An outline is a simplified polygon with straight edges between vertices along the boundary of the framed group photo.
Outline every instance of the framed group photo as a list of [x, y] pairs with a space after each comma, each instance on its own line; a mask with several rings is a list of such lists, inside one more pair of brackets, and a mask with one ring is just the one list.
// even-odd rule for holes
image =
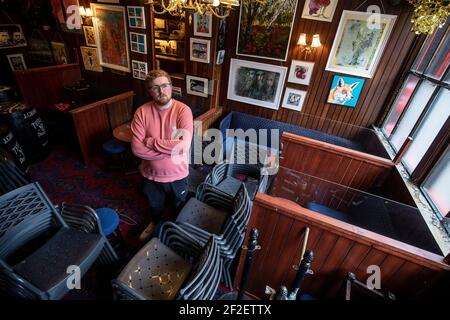
[[282, 103], [282, 107], [285, 108], [297, 111], [301, 111], [304, 103], [307, 92], [302, 90], [299, 90], [287, 87], [285, 91], [284, 97]]
[[271, 109], [278, 110], [280, 102], [281, 94], [287, 71], [287, 67], [278, 66], [250, 61], [235, 59], [231, 59], [227, 98], [231, 100], [237, 101]]
[[377, 66], [382, 55], [388, 39], [391, 33], [397, 16], [394, 15], [380, 14], [379, 24], [377, 23], [372, 24], [370, 20], [372, 13], [368, 12], [360, 12], [344, 10], [339, 25], [330, 54], [327, 61], [326, 70], [341, 73], [363, 77], [370, 78], [374, 75]]
[[289, 82], [305, 85], [309, 85], [311, 79], [314, 66], [314, 63], [312, 62], [303, 61], [299, 60], [292, 60], [289, 72], [288, 81]]
[[20, 24], [0, 24], [0, 49], [6, 48], [25, 47], [27, 46], [27, 41], [26, 43], [25, 37]]
[[190, 38], [190, 60], [205, 63], [209, 63], [210, 61], [210, 40], [201, 39], [197, 38]]
[[189, 75], [187, 75], [186, 78], [186, 85], [187, 93], [193, 95], [204, 97], [208, 97], [208, 79]]

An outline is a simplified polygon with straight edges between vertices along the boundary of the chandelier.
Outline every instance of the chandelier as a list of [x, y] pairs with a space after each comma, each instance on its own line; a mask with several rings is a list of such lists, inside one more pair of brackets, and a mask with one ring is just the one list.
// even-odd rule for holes
[[414, 13], [411, 21], [413, 25], [411, 30], [418, 34], [432, 34], [437, 27], [443, 27], [446, 22], [447, 18], [450, 14], [450, 0], [409, 0], [407, 1], [414, 5]]
[[[183, 14], [184, 10], [196, 12], [202, 15], [213, 15], [220, 19], [224, 19], [229, 15], [232, 8], [240, 5], [238, 0], [149, 0], [148, 4], [149, 4], [152, 11], [158, 14], [168, 13], [172, 15], [179, 15]], [[160, 12], [156, 7], [155, 9], [155, 5], [161, 9]]]

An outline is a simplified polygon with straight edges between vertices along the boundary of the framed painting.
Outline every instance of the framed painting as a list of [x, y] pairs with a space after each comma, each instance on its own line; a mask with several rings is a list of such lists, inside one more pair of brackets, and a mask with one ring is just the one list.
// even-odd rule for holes
[[26, 47], [27, 43], [20, 24], [0, 24], [0, 49], [12, 48], [19, 47]]
[[201, 15], [197, 13], [194, 13], [193, 25], [194, 27], [194, 36], [209, 37], [213, 36], [212, 35], [212, 17], [213, 16], [204, 14], [205, 15]]
[[9, 54], [11, 55], [7, 55], [7, 58], [12, 71], [17, 71], [26, 70], [27, 68], [24, 59], [23, 54]]
[[236, 59], [231, 59], [227, 98], [232, 100], [259, 106], [276, 110], [279, 108], [281, 94], [287, 72], [287, 68], [268, 64]]
[[147, 46], [146, 35], [141, 33], [130, 32], [131, 51], [143, 54], [147, 54]]
[[282, 103], [282, 107], [285, 108], [297, 111], [301, 111], [304, 103], [307, 92], [302, 90], [299, 90], [287, 87], [285, 91], [284, 97]]
[[132, 28], [140, 28], [144, 29], [146, 28], [144, 7], [138, 6], [127, 6], [128, 16], [129, 27]]
[[100, 64], [102, 66], [122, 71], [130, 72], [130, 66], [128, 44], [128, 39], [126, 23], [125, 11], [124, 7], [120, 6], [97, 4], [91, 3], [91, 7], [95, 17], [93, 20], [97, 45]]
[[305, 85], [309, 85], [311, 79], [314, 66], [313, 62], [302, 61], [298, 60], [292, 60], [289, 72], [288, 81], [289, 82]]
[[305, 19], [309, 19], [323, 21], [332, 22], [334, 14], [338, 1], [339, 0], [306, 0], [303, 9], [302, 15], [301, 17]]
[[144, 81], [148, 72], [148, 66], [147, 62], [138, 61], [136, 60], [132, 60], [132, 72], [133, 78], [139, 79]]
[[56, 64], [67, 64], [69, 59], [68, 60], [68, 56], [66, 48], [64, 43], [58, 42], [53, 42], [52, 40], [51, 44], [54, 60]]
[[104, 70], [103, 69], [100, 65], [97, 48], [82, 46], [80, 46], [80, 49], [85, 69], [85, 70], [98, 72], [102, 72]]
[[201, 39], [195, 38], [190, 38], [190, 60], [205, 63], [209, 63], [210, 61], [210, 40]]
[[355, 107], [359, 99], [365, 80], [361, 78], [348, 77], [339, 75], [334, 75], [333, 79], [329, 93], [327, 102], [353, 108]]
[[187, 75], [186, 78], [186, 85], [187, 93], [193, 95], [195, 95], [203, 97], [208, 97], [208, 79], [194, 76]]
[[283, 61], [287, 58], [292, 31], [293, 23], [297, 8], [297, 0], [255, 2], [254, 0], [242, 0], [240, 10], [239, 28], [238, 33], [236, 50], [236, 54], [254, 57]]
[[49, 43], [41, 33], [39, 30], [35, 29], [32, 34], [28, 39], [31, 56], [32, 59], [36, 61], [43, 62], [49, 64], [53, 63], [53, 57], [52, 50]]
[[397, 16], [393, 15], [380, 14], [380, 18], [379, 23], [371, 23], [370, 17], [374, 13], [366, 12], [360, 12], [344, 10], [339, 25], [330, 54], [327, 61], [326, 70], [336, 72], [369, 78], [373, 76], [392, 30]]
[[87, 46], [91, 46], [96, 47], [96, 42], [94, 28], [93, 26], [83, 26], [85, 41]]

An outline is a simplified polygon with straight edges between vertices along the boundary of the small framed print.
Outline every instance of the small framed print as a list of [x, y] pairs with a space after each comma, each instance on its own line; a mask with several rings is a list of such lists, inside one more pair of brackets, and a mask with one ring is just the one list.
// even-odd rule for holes
[[341, 75], [334, 75], [333, 79], [329, 93], [327, 103], [336, 104], [348, 107], [355, 108], [359, 99], [365, 80], [366, 79], [345, 76]]
[[148, 72], [148, 64], [145, 62], [134, 60], [132, 60], [132, 70], [133, 78], [139, 79], [144, 81]]
[[211, 37], [212, 35], [212, 17], [213, 16], [204, 14], [205, 15], [201, 15], [197, 13], [194, 13], [194, 24], [193, 22], [194, 30], [194, 36]]
[[95, 38], [94, 27], [92, 26], [83, 26], [84, 35], [86, 43], [87, 46], [91, 46], [96, 47], [96, 42]]
[[309, 85], [311, 78], [314, 66], [314, 62], [309, 62], [297, 60], [292, 60], [291, 64], [288, 78], [288, 82], [290, 82], [305, 85]]
[[297, 111], [301, 111], [305, 100], [306, 94], [308, 92], [287, 87], [285, 91], [284, 97], [282, 103], [282, 107], [285, 108]]
[[143, 54], [147, 54], [147, 46], [146, 35], [140, 33], [130, 32], [131, 50], [131, 51]]
[[187, 93], [193, 95], [195, 95], [203, 97], [208, 97], [208, 79], [194, 76], [187, 75], [186, 78], [186, 83]]
[[225, 54], [225, 50], [219, 50], [217, 54], [217, 58], [216, 63], [217, 64], [219, 65], [223, 63]]
[[144, 9], [144, 7], [136, 6], [127, 6], [128, 17], [129, 27], [132, 28], [140, 28], [145, 29], [146, 27]]
[[103, 69], [100, 64], [97, 48], [90, 47], [84, 46], [80, 46], [80, 49], [84, 65], [85, 70], [97, 72], [103, 72]]
[[210, 63], [210, 40], [201, 39], [195, 38], [190, 38], [190, 60], [205, 63]]
[[7, 55], [7, 58], [9, 63], [12, 70], [13, 71], [17, 71], [26, 70], [27, 68], [24, 59], [23, 54], [9, 54], [11, 55]]
[[330, 22], [333, 20], [334, 13], [338, 2], [338, 0], [319, 1], [317, 0], [306, 0], [303, 9], [302, 15], [301, 17], [305, 19], [309, 19]]

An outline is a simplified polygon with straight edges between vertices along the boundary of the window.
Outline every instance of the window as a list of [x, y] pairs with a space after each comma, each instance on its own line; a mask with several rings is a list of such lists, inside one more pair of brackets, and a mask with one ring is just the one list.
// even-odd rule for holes
[[382, 125], [382, 131], [396, 153], [405, 148], [408, 137], [412, 137], [412, 141], [401, 158], [402, 163], [411, 177], [411, 181], [416, 183], [438, 215], [445, 216], [449, 214], [450, 206], [450, 101], [450, 17], [445, 26], [437, 29], [434, 33], [426, 39], [389, 112]]

